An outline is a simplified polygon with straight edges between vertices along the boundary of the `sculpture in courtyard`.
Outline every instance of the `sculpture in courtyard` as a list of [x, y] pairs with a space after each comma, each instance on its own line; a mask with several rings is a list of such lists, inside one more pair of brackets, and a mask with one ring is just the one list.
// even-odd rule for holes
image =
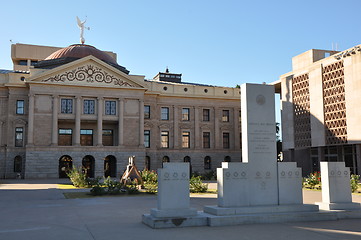
[[84, 33], [84, 28], [90, 30], [90, 27], [86, 27], [84, 26], [86, 21], [86, 20], [82, 22], [78, 17], [77, 15], [76, 19], [77, 17], [77, 23], [80, 29], [80, 40], [81, 44], [84, 44], [85, 42], [84, 35], [83, 37]]

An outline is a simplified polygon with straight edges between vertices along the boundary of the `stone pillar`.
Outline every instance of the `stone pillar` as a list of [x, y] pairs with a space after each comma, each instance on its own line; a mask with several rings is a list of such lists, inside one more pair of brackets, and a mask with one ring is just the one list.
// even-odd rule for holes
[[3, 138], [2, 133], [3, 135], [3, 126], [5, 122], [4, 121], [0, 121], [0, 146], [2, 146], [4, 144], [2, 140]]
[[214, 135], [213, 139], [214, 143], [214, 147], [215, 149], [219, 149], [220, 148], [219, 143], [220, 143], [220, 139], [223, 139], [221, 138], [220, 137], [219, 120], [219, 113], [218, 108], [214, 108]]
[[195, 107], [194, 109], [194, 113], [195, 131], [194, 136], [195, 134], [194, 139], [194, 145], [196, 149], [202, 148], [201, 147], [201, 142], [202, 142], [200, 137], [199, 116], [199, 107]]
[[98, 103], [97, 120], [97, 146], [103, 146], [102, 142], [103, 130], [103, 97], [98, 97], [97, 99]]
[[174, 138], [173, 141], [174, 145], [174, 149], [179, 149], [179, 123], [178, 110], [177, 106], [173, 106], [173, 125], [174, 125], [173, 129], [174, 133], [173, 134]]
[[34, 126], [34, 101], [35, 97], [34, 94], [29, 94], [29, 114], [28, 119], [29, 117], [28, 124], [28, 140], [27, 145], [32, 146], [34, 143], [33, 144]]
[[81, 111], [82, 113], [81, 104], [81, 97], [79, 96], [77, 96], [76, 99], [75, 117], [75, 134], [74, 145], [76, 146], [80, 146], [80, 138], [81, 120]]
[[139, 147], [144, 147], [144, 102], [143, 100], [139, 100]]
[[119, 106], [118, 107], [118, 118], [119, 116], [118, 125], [118, 146], [122, 146], [124, 144], [124, 140], [123, 138], [124, 134], [123, 132], [124, 114], [124, 100], [122, 99], [118, 99]]
[[234, 148], [235, 150], [239, 150], [240, 148], [240, 142], [239, 125], [239, 112], [238, 108], [234, 108], [234, 139]]
[[58, 144], [58, 108], [59, 104], [58, 99], [58, 95], [53, 95], [53, 101], [52, 124], [52, 143], [51, 141], [52, 146], [57, 146]]

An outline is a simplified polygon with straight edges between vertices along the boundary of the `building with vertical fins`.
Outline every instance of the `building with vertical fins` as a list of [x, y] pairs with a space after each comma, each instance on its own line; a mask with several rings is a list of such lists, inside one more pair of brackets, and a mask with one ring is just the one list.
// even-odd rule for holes
[[292, 59], [292, 71], [281, 76], [275, 84], [277, 91], [281, 93], [282, 109], [282, 136], [284, 161], [296, 161], [303, 170], [303, 175], [307, 175], [311, 172], [320, 171], [320, 161], [338, 162], [343, 161], [353, 174], [361, 174], [361, 130], [360, 126], [361, 114], [359, 108], [361, 100], [361, 44], [344, 51], [332, 51], [312, 49], [297, 56]]

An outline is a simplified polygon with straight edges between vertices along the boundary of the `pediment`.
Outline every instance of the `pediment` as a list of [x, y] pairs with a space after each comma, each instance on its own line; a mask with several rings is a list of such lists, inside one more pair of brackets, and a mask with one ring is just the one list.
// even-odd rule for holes
[[106, 63], [92, 56], [89, 56], [84, 58], [80, 59], [50, 70], [43, 71], [38, 74], [34, 74], [27, 82], [32, 83], [38, 83], [63, 85], [101, 87], [124, 88], [146, 88], [142, 80], [142, 76], [128, 75]]

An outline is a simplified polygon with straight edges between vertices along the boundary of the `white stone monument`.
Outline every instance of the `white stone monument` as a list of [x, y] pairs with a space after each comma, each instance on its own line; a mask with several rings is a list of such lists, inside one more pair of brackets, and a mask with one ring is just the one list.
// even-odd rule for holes
[[345, 162], [320, 162], [321, 168], [322, 195], [322, 202], [317, 203], [321, 209], [326, 210], [341, 210], [360, 209], [360, 204], [352, 202], [352, 199], [350, 183], [350, 171], [348, 167], [345, 167]]
[[179, 227], [190, 226], [204, 226], [208, 223], [206, 217], [199, 216], [197, 210], [190, 207], [189, 175], [189, 163], [164, 163], [162, 169], [158, 169], [158, 200], [157, 208], [151, 209], [151, 214], [143, 214], [143, 223], [153, 228]]
[[[218, 216], [215, 218], [210, 217], [209, 224], [215, 226], [219, 225], [238, 224], [251, 221], [249, 216], [245, 217], [241, 214], [260, 214], [294, 212], [313, 212], [318, 211], [318, 206], [314, 205], [303, 205], [302, 190], [302, 182], [301, 169], [297, 167], [295, 163], [277, 163], [276, 146], [276, 126], [275, 119], [274, 86], [270, 85], [248, 84], [242, 84], [241, 89], [242, 136], [242, 156], [243, 162], [222, 163], [222, 168], [217, 168], [218, 196], [218, 206], [204, 206], [204, 212]], [[272, 217], [263, 221], [271, 219], [275, 221], [281, 220], [273, 215]], [[294, 215], [288, 214], [290, 218], [295, 219]], [[234, 217], [222, 218], [219, 216], [233, 216]], [[254, 216], [256, 223], [259, 216]]]

